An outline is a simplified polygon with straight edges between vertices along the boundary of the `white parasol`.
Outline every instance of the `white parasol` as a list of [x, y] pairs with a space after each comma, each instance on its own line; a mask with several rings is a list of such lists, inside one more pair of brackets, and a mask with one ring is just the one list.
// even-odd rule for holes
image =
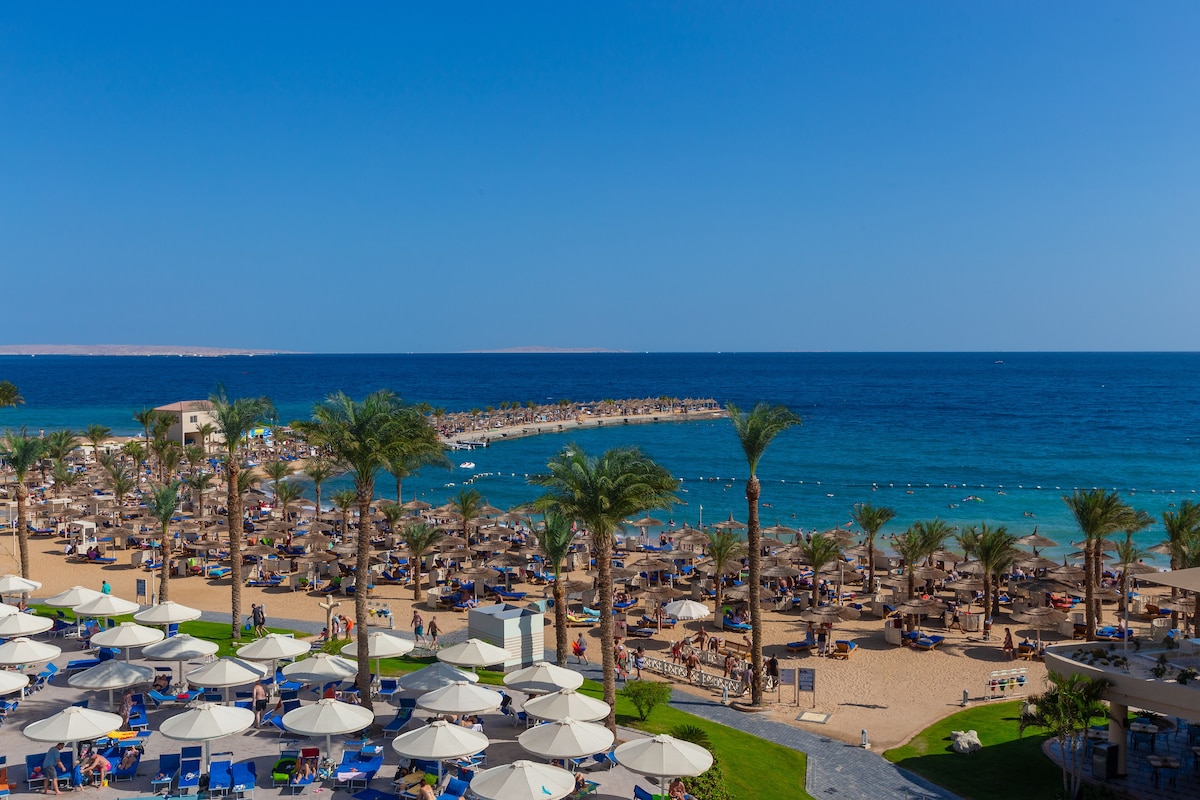
[[561, 689], [576, 689], [582, 685], [584, 678], [582, 674], [541, 660], [529, 667], [515, 671], [505, 676], [503, 680], [504, 685], [514, 690], [530, 694], [543, 694], [555, 692]]
[[27, 594], [41, 588], [42, 584], [37, 581], [31, 580], [15, 574], [7, 574], [0, 577], [0, 595], [6, 595]]
[[100, 597], [85, 601], [74, 607], [75, 615], [83, 617], [102, 617], [107, 618], [136, 613], [141, 607], [137, 604], [112, 595], [101, 594]]
[[666, 787], [669, 779], [674, 776], [696, 776], [705, 772], [713, 765], [713, 755], [706, 749], [698, 745], [677, 739], [666, 734], [661, 734], [652, 737], [630, 741], [618, 746], [613, 754], [617, 762], [631, 771], [642, 775], [659, 777], [661, 787]]
[[460, 714], [476, 714], [496, 710], [504, 699], [500, 693], [466, 681], [456, 681], [444, 687], [424, 694], [417, 698], [417, 706], [437, 713]]
[[615, 738], [614, 733], [604, 726], [591, 722], [580, 722], [569, 717], [541, 724], [527, 730], [518, 737], [518, 741], [525, 750], [540, 757], [551, 759], [579, 758], [605, 752], [611, 748]]
[[489, 744], [489, 738], [484, 734], [444, 720], [436, 720], [423, 727], [400, 735], [392, 743], [393, 749], [402, 757], [439, 761], [439, 780], [441, 776], [441, 764], [443, 760], [467, 757], [483, 751]]
[[265, 665], [229, 657], [224, 657], [187, 673], [187, 680], [194, 685], [209, 688], [229, 688], [253, 683], [263, 678], [267, 669]]
[[0, 617], [12, 616], [13, 614], [22, 613], [18, 607], [8, 604], [0, 603]]
[[6, 670], [0, 670], [0, 695], [6, 695], [24, 689], [29, 683], [29, 676], [18, 672]]
[[104, 596], [102, 592], [81, 586], [74, 586], [43, 601], [44, 605], [55, 608], [68, 608], [73, 609], [85, 602]]
[[121, 715], [75, 706], [68, 706], [50, 717], [28, 724], [22, 732], [29, 739], [39, 742], [75, 742], [96, 739], [120, 728], [123, 722]]
[[705, 604], [689, 599], [671, 601], [663, 607], [664, 613], [681, 621], [701, 620], [710, 617], [713, 612]]
[[557, 692], [530, 699], [524, 703], [524, 711], [529, 715], [539, 719], [552, 720], [568, 717], [582, 721], [594, 721], [607, 718], [611, 709], [605, 702], [577, 692], [572, 689], [565, 689]]
[[325, 683], [345, 680], [357, 676], [358, 666], [356, 662], [337, 656], [324, 653], [318, 653], [310, 657], [297, 661], [282, 668], [283, 675], [289, 679], [305, 683]]
[[203, 741], [205, 745], [205, 764], [209, 759], [209, 751], [212, 740], [240, 733], [254, 724], [255, 716], [253, 711], [235, 706], [201, 702], [194, 705], [186, 711], [164, 720], [159, 726], [158, 731], [167, 738], [183, 741]]
[[166, 626], [199, 619], [202, 614], [200, 610], [172, 601], [164, 601], [140, 611], [133, 615], [135, 621], [148, 625], [159, 625]]
[[250, 643], [238, 648], [237, 655], [241, 658], [272, 662], [269, 674], [275, 675], [277, 661], [281, 659], [291, 659], [310, 652], [311, 644], [286, 635], [275, 633], [269, 633], [264, 636]]
[[62, 650], [57, 646], [23, 637], [18, 637], [0, 645], [0, 665], [12, 665], [35, 664], [49, 661], [61, 654]]
[[123, 622], [116, 626], [107, 629], [93, 635], [91, 641], [93, 645], [123, 649], [127, 661], [132, 648], [149, 645], [161, 641], [165, 638], [165, 632], [161, 630], [144, 626], [133, 622]]
[[68, 685], [74, 688], [108, 691], [110, 708], [114, 705], [113, 690], [124, 689], [152, 681], [154, 672], [152, 668], [111, 659], [68, 677]]
[[[368, 656], [375, 660], [375, 676], [380, 676], [380, 659], [405, 655], [414, 649], [414, 642], [383, 631], [371, 631], [368, 636]], [[351, 640], [341, 648], [341, 653], [345, 656], [352, 658], [357, 658], [358, 640]]]
[[456, 681], [468, 681], [476, 684], [480, 679], [477, 675], [440, 662], [436, 662], [428, 666], [401, 677], [398, 682], [401, 688], [407, 691], [417, 691], [426, 692], [445, 687]]
[[326, 754], [331, 757], [331, 737], [364, 730], [374, 722], [374, 714], [370, 709], [346, 703], [330, 698], [324, 698], [313, 704], [294, 709], [284, 714], [281, 721], [285, 729], [293, 733], [308, 736], [326, 736]]
[[560, 768], [524, 760], [517, 760], [510, 764], [488, 769], [477, 774], [470, 782], [470, 792], [482, 800], [559, 800], [574, 792], [575, 781], [572, 773]]
[[219, 648], [217, 643], [202, 639], [186, 634], [180, 634], [163, 640], [157, 643], [146, 646], [142, 652], [143, 657], [151, 660], [172, 661], [178, 662], [178, 681], [181, 685], [183, 681], [184, 662], [191, 659], [206, 657], [216, 653]]
[[17, 613], [6, 616], [0, 617], [0, 638], [12, 638], [32, 635], [44, 632], [53, 627], [53, 620], [47, 617], [42, 617], [27, 613]]
[[476, 638], [471, 638], [459, 644], [451, 646], [439, 651], [437, 656], [440, 661], [450, 664], [460, 666], [481, 667], [500, 663], [508, 660], [511, 656], [507, 650]]

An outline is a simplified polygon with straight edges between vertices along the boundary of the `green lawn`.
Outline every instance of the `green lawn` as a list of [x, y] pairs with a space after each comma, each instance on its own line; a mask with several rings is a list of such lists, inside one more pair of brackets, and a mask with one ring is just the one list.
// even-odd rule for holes
[[[928, 727], [906, 745], [884, 752], [885, 758], [969, 800], [1004, 800], [1018, 796], [1023, 800], [1054, 800], [1061, 790], [1061, 770], [1040, 752], [1046, 736], [1030, 730], [1024, 737], [1017, 736], [1021, 702], [1015, 701], [977, 706], [955, 714]], [[951, 730], [976, 730], [985, 748], [979, 753], [968, 757], [950, 751]]]

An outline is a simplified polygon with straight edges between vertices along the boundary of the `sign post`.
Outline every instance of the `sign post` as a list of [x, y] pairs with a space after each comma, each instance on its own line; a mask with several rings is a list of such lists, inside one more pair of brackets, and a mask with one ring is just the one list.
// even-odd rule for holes
[[816, 705], [815, 698], [815, 670], [811, 668], [797, 668], [797, 705], [799, 704], [798, 695], [800, 691], [812, 693], [812, 706], [814, 709]]

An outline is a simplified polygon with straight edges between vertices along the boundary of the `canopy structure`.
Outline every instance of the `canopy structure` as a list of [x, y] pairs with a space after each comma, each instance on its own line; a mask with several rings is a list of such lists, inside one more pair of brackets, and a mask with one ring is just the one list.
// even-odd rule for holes
[[417, 706], [437, 713], [458, 714], [478, 714], [498, 709], [503, 699], [500, 693], [466, 681], [456, 681], [446, 686], [422, 695], [417, 699]]
[[527, 730], [518, 737], [518, 741], [525, 750], [540, 757], [551, 759], [579, 758], [605, 752], [611, 748], [615, 738], [614, 733], [604, 726], [591, 722], [581, 722], [568, 717], [562, 719], [541, 724]]
[[[383, 631], [371, 631], [368, 636], [368, 657], [375, 660], [374, 674], [377, 682], [381, 673], [380, 668], [380, 662], [381, 658], [397, 657], [407, 654], [414, 649], [414, 642]], [[341, 649], [341, 653], [345, 656], [353, 659], [357, 658], [358, 639], [347, 642]]]
[[130, 650], [136, 647], [142, 647], [156, 643], [165, 639], [165, 632], [156, 628], [147, 627], [134, 622], [123, 622], [116, 626], [107, 629], [93, 635], [90, 641], [95, 645], [123, 649], [126, 661], [129, 659]]
[[583, 674], [543, 661], [506, 675], [503, 680], [504, 685], [514, 690], [530, 694], [543, 694], [556, 692], [562, 689], [578, 689], [582, 684], [584, 679]]
[[74, 609], [83, 603], [104, 596], [102, 592], [77, 585], [61, 592], [43, 601], [44, 605], [54, 608]]
[[53, 627], [53, 620], [48, 617], [43, 617], [27, 613], [16, 613], [0, 617], [0, 638], [7, 638], [25, 637], [44, 632]]
[[464, 758], [481, 752], [490, 744], [487, 735], [444, 720], [436, 720], [423, 727], [400, 735], [392, 743], [393, 749], [402, 757], [429, 760], [439, 761], [439, 780], [442, 772], [441, 762], [448, 759]]
[[1159, 573], [1142, 575], [1140, 579], [1163, 585], [1200, 593], [1200, 567], [1191, 568]]
[[27, 594], [41, 588], [42, 583], [13, 574], [6, 574], [0, 577], [0, 595], [10, 595]]
[[445, 648], [439, 651], [437, 656], [440, 661], [457, 666], [479, 667], [502, 663], [510, 658], [509, 652], [505, 649], [491, 644], [476, 638], [471, 638], [462, 643]]
[[292, 710], [285, 714], [281, 721], [285, 729], [291, 732], [306, 736], [326, 736], [326, 754], [331, 757], [331, 737], [359, 731], [373, 724], [374, 716], [372, 711], [361, 706], [349, 704], [330, 698], [323, 698], [315, 703]]
[[400, 687], [406, 691], [414, 691], [427, 692], [442, 688], [458, 681], [467, 681], [475, 684], [480, 680], [477, 675], [440, 662], [436, 662], [426, 667], [403, 676], [399, 680]]
[[618, 763], [635, 773], [659, 778], [661, 787], [666, 787], [670, 778], [696, 776], [708, 770], [713, 765], [713, 755], [706, 749], [698, 745], [677, 739], [666, 734], [661, 734], [652, 737], [630, 741], [618, 746], [613, 754]]
[[154, 672], [152, 668], [121, 661], [110, 659], [90, 668], [77, 673], [68, 678], [68, 685], [74, 688], [108, 691], [110, 707], [114, 705], [113, 691], [128, 688], [141, 684], [150, 683], [153, 679]]
[[143, 657], [151, 660], [172, 661], [178, 662], [177, 678], [179, 683], [183, 684], [184, 662], [193, 659], [206, 657], [216, 653], [219, 648], [217, 643], [202, 639], [186, 634], [180, 634], [147, 646], [142, 651]]
[[22, 673], [6, 670], [0, 670], [0, 695], [6, 695], [24, 689], [29, 683], [29, 676]]
[[77, 616], [105, 617], [106, 618], [136, 613], [141, 607], [137, 604], [112, 595], [101, 594], [100, 597], [84, 601], [73, 608]]
[[569, 717], [576, 720], [590, 722], [607, 718], [610, 712], [610, 706], [603, 701], [579, 693], [572, 689], [564, 689], [557, 692], [530, 699], [524, 703], [524, 710], [529, 715], [542, 720], [554, 720]]
[[267, 669], [264, 665], [229, 657], [224, 657], [187, 673], [187, 680], [194, 685], [209, 688], [227, 688], [254, 683], [265, 676]]
[[518, 760], [509, 764], [481, 771], [470, 782], [470, 792], [482, 800], [559, 800], [574, 792], [574, 775], [567, 770], [526, 760]]
[[275, 675], [277, 662], [282, 659], [292, 659], [310, 652], [312, 647], [309, 642], [298, 640], [292, 636], [275, 633], [269, 633], [264, 636], [248, 644], [239, 647], [237, 651], [238, 657], [258, 661], [269, 661], [271, 665], [268, 675]]
[[235, 706], [230, 706], [212, 703], [199, 703], [186, 711], [164, 720], [159, 726], [158, 731], [167, 738], [183, 741], [203, 741], [205, 746], [205, 758], [203, 763], [207, 764], [212, 740], [240, 733], [254, 724], [255, 716], [253, 711]]
[[201, 611], [173, 601], [164, 601], [138, 612], [133, 615], [135, 621], [148, 625], [161, 625], [166, 626], [199, 619], [202, 614]]
[[325, 683], [345, 680], [357, 676], [358, 666], [356, 662], [337, 656], [324, 653], [318, 653], [312, 656], [282, 667], [282, 674], [291, 680], [307, 683]]
[[50, 717], [28, 724], [23, 731], [26, 738], [39, 742], [73, 742], [96, 739], [120, 728], [123, 722], [121, 715], [75, 706], [68, 706]]
[[9, 640], [0, 646], [0, 665], [6, 665], [11, 666], [29, 664], [35, 664], [49, 661], [61, 654], [62, 650], [57, 646], [24, 637], [20, 637]]

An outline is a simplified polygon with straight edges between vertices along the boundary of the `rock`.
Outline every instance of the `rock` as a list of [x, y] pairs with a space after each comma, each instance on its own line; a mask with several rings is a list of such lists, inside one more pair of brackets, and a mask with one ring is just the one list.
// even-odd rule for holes
[[976, 752], [982, 749], [982, 744], [976, 731], [972, 730], [969, 731], [951, 731], [952, 745], [952, 749], [958, 753], [968, 754]]

